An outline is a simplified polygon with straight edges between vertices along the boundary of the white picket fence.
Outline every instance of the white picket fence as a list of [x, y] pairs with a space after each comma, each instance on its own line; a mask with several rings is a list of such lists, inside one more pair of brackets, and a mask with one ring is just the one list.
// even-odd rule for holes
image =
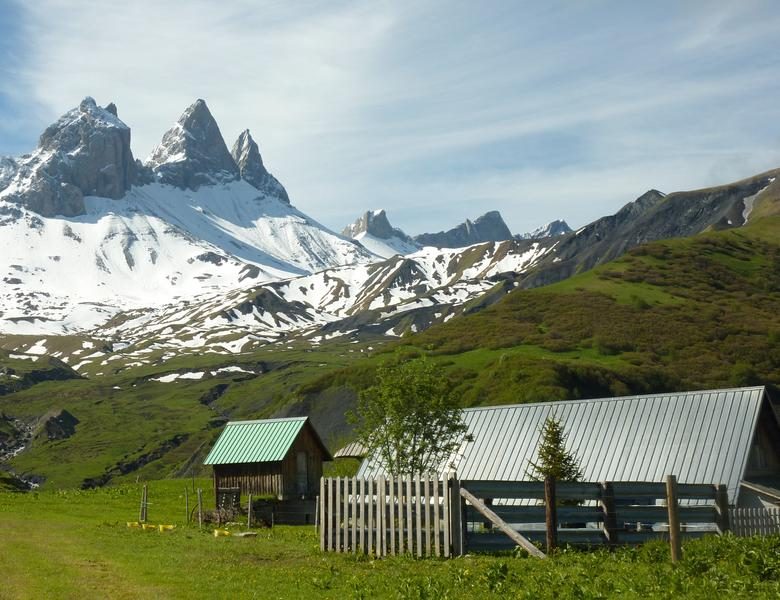
[[730, 527], [734, 535], [741, 536], [766, 535], [776, 535], [780, 534], [780, 508], [737, 508], [729, 510]]
[[323, 551], [365, 553], [380, 556], [410, 554], [418, 557], [429, 556], [450, 556], [450, 517], [451, 501], [448, 483], [433, 476], [400, 477], [369, 479], [359, 478], [321, 478], [318, 518], [320, 529], [320, 546]]

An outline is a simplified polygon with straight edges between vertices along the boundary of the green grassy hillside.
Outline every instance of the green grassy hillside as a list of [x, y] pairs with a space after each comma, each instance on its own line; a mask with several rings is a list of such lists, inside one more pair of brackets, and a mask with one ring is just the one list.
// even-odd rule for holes
[[453, 361], [453, 366], [468, 371], [463, 387], [469, 402], [477, 402], [486, 397], [502, 402], [567, 398], [610, 393], [780, 383], [780, 220], [773, 219], [748, 228], [656, 243], [635, 249], [613, 263], [552, 286], [514, 293], [490, 309], [431, 329], [409, 340], [408, 345]]
[[[42, 380], [17, 392], [0, 395], [0, 413], [23, 421], [34, 433], [30, 447], [10, 461], [10, 467], [18, 474], [54, 487], [87, 487], [128, 480], [183, 476], [202, 471], [202, 460], [226, 421], [231, 418], [260, 418], [295, 412], [310, 412], [305, 406], [297, 407], [300, 398], [294, 393], [300, 384], [324, 371], [341, 369], [364, 356], [366, 349], [359, 345], [334, 342], [325, 349], [314, 351], [306, 347], [270, 347], [251, 354], [229, 356], [214, 354], [176, 359], [161, 364], [124, 369], [112, 375], [66, 380]], [[50, 439], [42, 432], [42, 423], [47, 417], [63, 409], [78, 419], [73, 435], [60, 439]], [[328, 431], [343, 427], [343, 414], [337, 415], [337, 424], [328, 428], [329, 412], [318, 417]], [[200, 379], [165, 380], [175, 374], [200, 375]], [[0, 420], [0, 443], [4, 426], [10, 439], [12, 432], [8, 421]], [[230, 366], [234, 371], [219, 371]]]
[[[744, 228], [703, 234], [692, 238], [669, 240], [639, 247], [612, 263], [545, 288], [515, 291], [491, 307], [404, 339], [396, 349], [402, 358], [427, 352], [446, 367], [466, 405], [543, 401], [648, 392], [762, 384], [778, 386], [780, 379], [780, 218], [770, 218]], [[314, 380], [303, 389], [314, 397], [333, 386], [361, 388], [371, 379], [370, 365], [362, 364]]]

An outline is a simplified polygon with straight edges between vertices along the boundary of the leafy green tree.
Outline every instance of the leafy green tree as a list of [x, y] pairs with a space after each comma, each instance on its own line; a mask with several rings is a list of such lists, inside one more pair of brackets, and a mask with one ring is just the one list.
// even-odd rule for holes
[[377, 370], [376, 384], [360, 393], [356, 412], [349, 417], [356, 426], [359, 441], [366, 447], [369, 456], [376, 456], [390, 474], [410, 474], [434, 472], [461, 444], [467, 431], [458, 403], [451, 391], [451, 384], [436, 364], [423, 357], [405, 362], [386, 363]]
[[537, 463], [530, 460], [525, 474], [533, 481], [541, 481], [550, 475], [559, 481], [580, 481], [583, 475], [575, 455], [567, 451], [565, 443], [567, 435], [561, 422], [554, 415], [547, 418], [542, 428], [542, 435], [537, 452], [538, 456]]

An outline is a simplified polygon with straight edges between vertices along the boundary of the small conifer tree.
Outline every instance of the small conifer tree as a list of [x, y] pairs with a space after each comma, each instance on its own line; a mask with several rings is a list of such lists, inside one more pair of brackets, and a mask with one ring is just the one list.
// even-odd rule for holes
[[580, 481], [583, 475], [575, 455], [567, 450], [565, 444], [567, 435], [561, 422], [553, 415], [546, 419], [542, 429], [542, 435], [538, 450], [538, 457], [537, 462], [530, 461], [525, 473], [532, 481], [542, 481], [550, 475], [559, 481]]

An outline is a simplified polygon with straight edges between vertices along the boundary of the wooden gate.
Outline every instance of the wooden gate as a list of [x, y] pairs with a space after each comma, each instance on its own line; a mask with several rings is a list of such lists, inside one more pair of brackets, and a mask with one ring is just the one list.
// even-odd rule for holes
[[450, 489], [447, 481], [426, 475], [386, 478], [321, 478], [319, 506], [320, 544], [322, 551], [371, 553], [380, 556], [403, 554], [407, 553], [418, 557], [429, 556], [450, 556], [451, 506]]

